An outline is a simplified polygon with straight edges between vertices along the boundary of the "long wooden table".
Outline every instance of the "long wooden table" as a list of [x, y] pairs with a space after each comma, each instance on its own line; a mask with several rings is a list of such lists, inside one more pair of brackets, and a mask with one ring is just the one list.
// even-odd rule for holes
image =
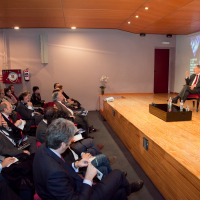
[[[195, 108], [192, 108], [192, 101], [186, 101], [186, 105], [188, 105], [192, 111], [192, 121], [176, 122], [166, 122], [149, 113], [149, 104], [153, 102], [158, 104], [161, 103], [167, 103], [166, 99], [170, 98], [168, 94], [129, 94], [128, 96], [124, 95], [122, 99], [116, 99], [112, 102], [107, 103], [105, 100], [103, 103], [103, 110], [100, 111], [104, 117], [129, 150], [151, 180], [166, 199], [176, 199], [181, 200], [192, 199], [196, 200], [200, 199], [200, 112], [197, 113]], [[149, 141], [148, 151], [143, 147], [143, 136]], [[113, 111], [114, 109], [115, 116], [113, 116]]]

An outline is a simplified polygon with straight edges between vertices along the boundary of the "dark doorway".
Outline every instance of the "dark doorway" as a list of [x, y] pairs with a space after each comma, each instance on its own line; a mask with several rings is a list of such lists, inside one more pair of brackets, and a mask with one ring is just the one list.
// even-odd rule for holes
[[155, 49], [155, 53], [154, 76], [154, 93], [168, 93], [168, 85], [169, 67], [169, 49]]

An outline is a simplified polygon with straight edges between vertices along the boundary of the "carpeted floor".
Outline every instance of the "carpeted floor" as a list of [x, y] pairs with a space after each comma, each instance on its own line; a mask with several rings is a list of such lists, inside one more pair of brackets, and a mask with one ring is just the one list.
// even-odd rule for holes
[[96, 144], [103, 144], [104, 148], [102, 149], [102, 153], [106, 155], [107, 157], [112, 156], [117, 156], [117, 160], [116, 161], [111, 167], [114, 169], [119, 169], [128, 173], [127, 178], [129, 182], [133, 182], [137, 180], [142, 180], [144, 181], [144, 185], [142, 189], [142, 190], [137, 193], [132, 194], [129, 196], [129, 200], [164, 200], [164, 198], [151, 181], [142, 169], [135, 160], [132, 155], [118, 137], [106, 121], [103, 121], [103, 117], [101, 115], [98, 111], [91, 111], [88, 113], [89, 121], [90, 119], [90, 124], [94, 125], [94, 127], [99, 129], [99, 131], [95, 133], [91, 133], [90, 135], [95, 137], [94, 138]]

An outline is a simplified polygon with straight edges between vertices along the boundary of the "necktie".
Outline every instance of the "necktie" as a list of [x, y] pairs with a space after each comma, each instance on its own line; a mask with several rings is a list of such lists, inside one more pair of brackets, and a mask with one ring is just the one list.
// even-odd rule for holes
[[196, 78], [193, 85], [197, 83], [198, 77], [198, 75], [196, 75]]
[[11, 123], [13, 123], [12, 119], [9, 117], [8, 118]]

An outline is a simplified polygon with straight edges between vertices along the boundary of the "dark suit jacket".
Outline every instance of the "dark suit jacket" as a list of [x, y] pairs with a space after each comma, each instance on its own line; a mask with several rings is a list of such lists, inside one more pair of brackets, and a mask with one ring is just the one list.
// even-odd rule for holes
[[17, 108], [16, 106], [16, 111], [20, 114], [23, 120], [26, 120], [26, 131], [29, 131], [31, 127], [31, 125], [35, 125], [39, 124], [39, 123], [43, 118], [43, 116], [42, 115], [36, 116], [32, 116], [32, 114], [34, 111], [35, 110], [31, 110], [26, 107], [22, 102], [19, 102]]
[[[4, 135], [1, 132], [0, 135], [0, 155], [7, 156], [16, 156], [18, 154], [23, 153], [23, 150], [18, 150], [16, 146]], [[0, 127], [0, 130], [4, 130], [3, 127]]]
[[[189, 78], [185, 79], [186, 80], [186, 84], [190, 86], [191, 86], [193, 82], [196, 77], [196, 74], [192, 74]], [[198, 81], [195, 88], [196, 88], [200, 89], [200, 77], [199, 77]]]
[[53, 152], [44, 145], [46, 144], [42, 144], [36, 152], [33, 164], [33, 175], [37, 193], [42, 199], [50, 200], [54, 199], [61, 200], [89, 200], [93, 190], [91, 186], [84, 184], [82, 179], [77, 175], [72, 167], [68, 165], [60, 158]]
[[37, 141], [41, 142], [42, 143], [46, 142], [45, 141], [45, 135], [47, 128], [47, 124], [42, 120], [38, 125], [36, 132], [36, 137]]
[[22, 130], [17, 127], [11, 122], [2, 114], [2, 115], [4, 119], [7, 123], [8, 125], [12, 130], [13, 131], [9, 132], [10, 137], [17, 143], [20, 139], [22, 139], [21, 131]]

